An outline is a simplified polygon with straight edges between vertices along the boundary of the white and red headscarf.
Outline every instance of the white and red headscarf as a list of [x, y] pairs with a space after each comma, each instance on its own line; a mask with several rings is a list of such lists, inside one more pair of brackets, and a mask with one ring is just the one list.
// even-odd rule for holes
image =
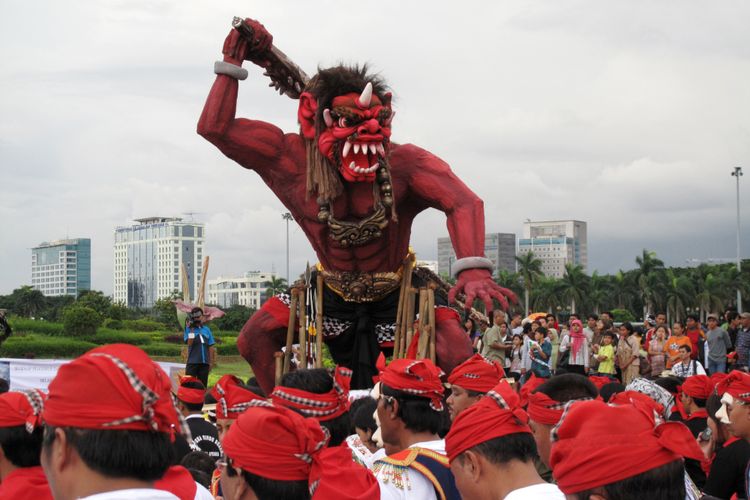
[[[583, 330], [583, 326], [581, 320], [575, 319], [571, 321], [570, 335], [571, 341], [571, 350], [572, 358], [575, 358], [582, 347], [587, 340], [587, 338]], [[578, 325], [578, 329], [573, 328], [574, 325]]]
[[41, 423], [41, 414], [43, 410], [46, 397], [44, 393], [39, 390], [33, 389], [23, 391], [13, 391], [0, 394], [0, 428], [24, 426], [29, 433], [33, 432]]
[[226, 374], [219, 379], [212, 389], [211, 394], [216, 400], [216, 419], [229, 419], [236, 420], [240, 414], [250, 407], [252, 402], [257, 401], [261, 401], [266, 402], [264, 398], [246, 388], [238, 377], [230, 374]]
[[454, 368], [448, 378], [448, 382], [452, 385], [456, 385], [464, 389], [482, 393], [486, 393], [498, 384], [505, 376], [505, 371], [499, 362], [484, 357], [479, 354], [474, 354], [473, 356]]
[[331, 420], [343, 414], [349, 410], [349, 392], [352, 374], [352, 370], [338, 365], [333, 372], [333, 386], [331, 391], [322, 394], [309, 392], [299, 389], [282, 386], [276, 386], [271, 394], [272, 403], [276, 406], [281, 406], [296, 409], [307, 417], [313, 417], [320, 421], [326, 421]]
[[444, 374], [441, 369], [436, 366], [428, 359], [413, 360], [404, 358], [394, 360], [389, 364], [380, 376], [381, 384], [395, 390], [416, 396], [429, 399], [431, 408], [436, 411], [443, 411], [443, 400], [444, 388], [440, 379]]

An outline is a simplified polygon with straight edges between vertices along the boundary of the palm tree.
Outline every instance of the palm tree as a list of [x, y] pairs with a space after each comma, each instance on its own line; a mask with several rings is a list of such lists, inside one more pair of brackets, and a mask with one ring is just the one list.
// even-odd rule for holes
[[[497, 275], [494, 281], [501, 287], [509, 289], [517, 296], [522, 295], [524, 288], [520, 281], [520, 277], [518, 273], [512, 272], [503, 269], [497, 271]], [[517, 303], [515, 307], [518, 307]]]
[[560, 300], [560, 280], [553, 277], [546, 277], [542, 276], [535, 284], [534, 290], [531, 296], [531, 302], [535, 311], [545, 311], [552, 313], [557, 307], [561, 305]]
[[619, 309], [624, 309], [631, 306], [634, 298], [637, 293], [637, 287], [635, 283], [635, 271], [630, 271], [626, 272], [619, 270], [610, 280], [613, 301]]
[[267, 287], [266, 288], [266, 297], [269, 298], [279, 293], [286, 291], [287, 287], [286, 279], [282, 278], [272, 275], [271, 280], [264, 282], [263, 286]]
[[571, 308], [571, 313], [576, 313], [576, 301], [581, 305], [584, 301], [589, 288], [589, 279], [581, 265], [565, 264], [565, 272], [560, 282], [560, 290], [563, 296], [566, 300], [570, 300]]
[[725, 284], [726, 288], [731, 292], [730, 302], [734, 303], [737, 308], [736, 299], [736, 291], [740, 290], [742, 297], [747, 297], [750, 292], [750, 280], [744, 276], [742, 272], [737, 270], [736, 265], [730, 265], [723, 265], [719, 271], [722, 280]]
[[515, 257], [519, 274], [523, 283], [524, 289], [525, 303], [524, 301], [526, 315], [530, 314], [529, 303], [529, 297], [533, 286], [543, 275], [541, 269], [542, 265], [542, 261], [536, 258], [532, 251]]
[[27, 285], [13, 291], [13, 295], [15, 300], [14, 311], [21, 316], [30, 317], [34, 316], [40, 312], [45, 306], [45, 297], [42, 292]]
[[695, 298], [700, 309], [700, 315], [701, 321], [704, 321], [706, 313], [714, 311], [719, 312], [723, 309], [724, 304], [727, 300], [727, 289], [724, 282], [720, 276], [709, 272], [703, 281], [698, 281], [698, 292]]
[[597, 315], [600, 313], [600, 309], [608, 302], [610, 298], [611, 286], [609, 281], [606, 276], [599, 275], [597, 271], [594, 271], [591, 276], [589, 282], [589, 288], [587, 296], [587, 302]]
[[672, 320], [681, 321], [683, 314], [695, 293], [692, 282], [686, 275], [679, 275], [672, 269], [666, 269], [666, 281], [665, 300], [667, 317], [670, 324]]
[[643, 302], [643, 312], [644, 318], [653, 311], [659, 296], [661, 279], [661, 273], [665, 270], [664, 262], [656, 257], [656, 252], [650, 251], [643, 249], [642, 255], [636, 257], [636, 262], [638, 266], [637, 273], [637, 282]]

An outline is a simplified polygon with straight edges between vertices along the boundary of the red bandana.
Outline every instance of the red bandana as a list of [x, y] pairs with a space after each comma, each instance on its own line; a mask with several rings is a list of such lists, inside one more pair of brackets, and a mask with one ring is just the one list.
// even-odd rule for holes
[[695, 375], [687, 378], [681, 386], [681, 391], [687, 395], [693, 398], [705, 400], [709, 398], [714, 389], [715, 385], [707, 375]]
[[329, 436], [315, 419], [305, 417], [289, 409], [256, 401], [248, 410], [244, 412], [230, 428], [222, 444], [225, 453], [234, 466], [268, 479], [289, 481], [308, 480], [313, 498], [380, 499], [379, 486], [373, 475], [368, 470], [352, 461], [350, 451], [346, 447], [325, 448]]
[[[680, 422], [669, 422], [657, 425], [650, 407], [646, 407], [638, 401], [620, 406], [612, 406], [597, 400], [577, 403], [570, 406], [553, 432], [550, 462], [559, 488], [568, 495], [618, 482], [685, 457], [703, 461], [703, 454], [688, 428]], [[605, 463], [628, 464], [624, 467], [601, 467]]]
[[446, 453], [451, 461], [465, 451], [479, 444], [492, 439], [516, 433], [531, 433], [528, 423], [528, 415], [520, 406], [519, 397], [509, 384], [503, 380], [476, 403], [458, 415], [452, 425], [445, 439]]
[[732, 397], [746, 402], [750, 402], [750, 374], [735, 370], [730, 373], [726, 378], [717, 384], [716, 388], [717, 392], [720, 396], [728, 392]]
[[237, 419], [239, 415], [251, 406], [250, 402], [257, 401], [265, 401], [265, 399], [246, 388], [242, 386], [242, 381], [234, 375], [228, 374], [220, 378], [212, 389], [211, 394], [217, 401], [216, 408], [216, 419]]
[[93, 349], [69, 363], [62, 365], [49, 386], [49, 395], [43, 411], [43, 419], [48, 425], [89, 429], [153, 431], [162, 432], [177, 432], [189, 436], [188, 428], [173, 402], [169, 376], [138, 347], [125, 344], [112, 344]]
[[606, 376], [589, 376], [588, 379], [596, 386], [597, 390], [601, 390], [602, 387], [616, 381]]
[[537, 377], [532, 373], [526, 382], [521, 387], [519, 392], [520, 396], [521, 406], [526, 407], [528, 404], [528, 399], [530, 395], [533, 391], [544, 383], [548, 380], [547, 378]]
[[[205, 397], [205, 388], [200, 380], [192, 376], [185, 376], [180, 378], [180, 385], [177, 392], [177, 398], [185, 403], [194, 404], [203, 404]], [[202, 389], [187, 387], [183, 385], [189, 382], [198, 383], [203, 387]]]
[[565, 408], [568, 403], [574, 401], [586, 401], [592, 398], [584, 398], [570, 401], [567, 403], [561, 403], [555, 400], [543, 393], [538, 391], [530, 394], [528, 400], [528, 404], [527, 411], [530, 418], [536, 422], [547, 425], [556, 425], [562, 416]]
[[313, 417], [320, 421], [332, 420], [348, 411], [350, 403], [348, 398], [352, 374], [352, 370], [337, 366], [334, 372], [333, 387], [328, 393], [320, 394], [283, 386], [277, 386], [270, 395], [273, 405], [295, 409], [307, 417]]
[[500, 380], [505, 377], [505, 371], [499, 362], [485, 358], [479, 354], [475, 354], [454, 369], [448, 377], [448, 382], [452, 385], [456, 385], [464, 389], [482, 393], [486, 393], [498, 384]]
[[31, 433], [35, 428], [41, 424], [41, 414], [43, 410], [46, 395], [39, 390], [31, 389], [30, 390], [17, 392], [16, 391], [0, 394], [0, 428], [10, 427], [25, 426], [27, 432]]
[[392, 389], [413, 395], [430, 399], [430, 406], [436, 411], [443, 411], [442, 401], [444, 389], [439, 377], [445, 374], [428, 359], [415, 360], [411, 359], [396, 359], [389, 364], [381, 375], [380, 379], [382, 384]]
[[181, 499], [193, 499], [196, 497], [197, 485], [191, 474], [185, 467], [178, 465], [172, 465], [167, 471], [161, 479], [157, 480], [154, 484], [154, 488], [160, 490], [169, 492]]

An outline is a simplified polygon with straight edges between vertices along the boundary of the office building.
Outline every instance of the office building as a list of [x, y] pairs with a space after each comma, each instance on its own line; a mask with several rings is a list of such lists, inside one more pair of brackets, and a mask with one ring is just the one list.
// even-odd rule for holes
[[[485, 245], [484, 252], [485, 256], [491, 260], [493, 264], [495, 275], [500, 270], [505, 270], [511, 272], [515, 272], [516, 240], [516, 235], [513, 233], [490, 233], [485, 235]], [[438, 238], [438, 269], [440, 275], [447, 276], [451, 274], [452, 265], [457, 259], [452, 243], [449, 237]]]
[[82, 291], [91, 289], [91, 240], [87, 238], [79, 238], [77, 239], [67, 239], [41, 243], [36, 247], [32, 249], [32, 278], [31, 283], [33, 288], [39, 290], [46, 296], [63, 296], [67, 295], [75, 297]]
[[542, 272], [547, 276], [561, 278], [565, 273], [565, 264], [580, 265], [586, 272], [588, 263], [587, 242], [587, 223], [575, 220], [557, 220], [555, 221], [528, 221], [524, 223], [523, 238], [519, 239], [518, 254], [523, 255], [532, 251], [537, 259], [542, 260]]
[[242, 305], [254, 309], [259, 309], [266, 298], [266, 284], [275, 277], [273, 273], [257, 271], [245, 272], [241, 277], [219, 277], [215, 279], [209, 279], [207, 282], [207, 294], [206, 303], [219, 306], [221, 308], [226, 308], [236, 305]]
[[114, 301], [125, 303], [128, 307], [151, 308], [157, 299], [169, 297], [172, 293], [183, 290], [181, 267], [185, 264], [191, 300], [196, 298], [201, 278], [205, 232], [205, 224], [195, 222], [184, 222], [181, 218], [151, 217], [135, 220], [136, 224], [116, 228], [114, 234]]

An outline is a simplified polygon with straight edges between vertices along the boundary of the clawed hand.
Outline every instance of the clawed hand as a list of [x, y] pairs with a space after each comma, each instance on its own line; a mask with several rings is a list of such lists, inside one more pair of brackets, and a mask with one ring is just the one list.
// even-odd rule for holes
[[497, 300], [503, 310], [509, 310], [509, 299], [512, 303], [517, 304], [518, 300], [516, 296], [511, 290], [501, 287], [493, 281], [490, 271], [486, 269], [468, 269], [459, 273], [456, 285], [449, 292], [449, 302], [453, 304], [457, 293], [464, 293], [466, 296], [465, 306], [470, 309], [475, 299], [479, 298], [485, 303], [485, 309], [488, 313], [494, 309], [493, 299]]

